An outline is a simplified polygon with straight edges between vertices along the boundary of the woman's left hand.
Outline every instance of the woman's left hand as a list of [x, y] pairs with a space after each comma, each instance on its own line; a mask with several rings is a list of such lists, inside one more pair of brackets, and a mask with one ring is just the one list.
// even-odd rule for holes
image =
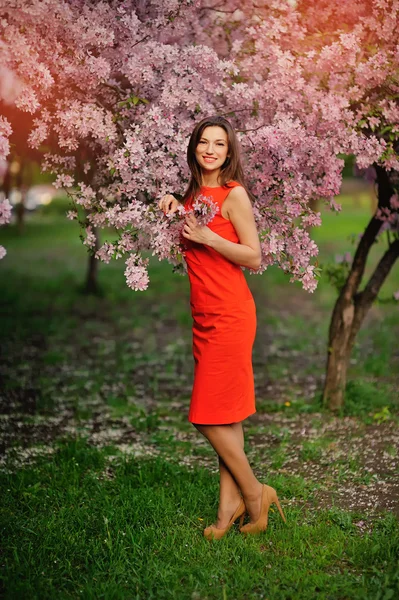
[[193, 242], [205, 244], [209, 244], [209, 243], [214, 235], [214, 233], [209, 227], [205, 226], [200, 226], [197, 221], [195, 217], [192, 213], [188, 213], [185, 218], [185, 223], [182, 234], [186, 238]]

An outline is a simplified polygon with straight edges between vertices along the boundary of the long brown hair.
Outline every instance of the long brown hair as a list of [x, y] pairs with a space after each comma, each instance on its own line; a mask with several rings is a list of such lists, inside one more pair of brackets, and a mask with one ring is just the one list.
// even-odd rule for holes
[[211, 126], [219, 126], [226, 132], [228, 140], [228, 155], [221, 168], [219, 176], [220, 182], [222, 186], [229, 188], [228, 182], [232, 181], [236, 181], [242, 185], [247, 192], [252, 201], [255, 198], [247, 188], [241, 163], [240, 148], [236, 134], [232, 126], [228, 120], [221, 116], [216, 116], [205, 117], [195, 127], [190, 138], [187, 150], [187, 162], [191, 173], [191, 177], [189, 183], [182, 200], [184, 202], [190, 197], [194, 198], [199, 193], [202, 182], [202, 177], [201, 168], [197, 161], [195, 154], [197, 146], [201, 138], [205, 128]]

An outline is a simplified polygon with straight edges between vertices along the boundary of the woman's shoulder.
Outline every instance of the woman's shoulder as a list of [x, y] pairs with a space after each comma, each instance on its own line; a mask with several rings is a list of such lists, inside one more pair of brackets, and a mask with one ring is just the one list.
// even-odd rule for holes
[[230, 189], [234, 187], [243, 187], [241, 183], [237, 181], [233, 180], [229, 180], [231, 181], [226, 182], [225, 187], [228, 187]]
[[229, 190], [228, 197], [242, 197], [243, 195], [247, 195], [246, 189], [244, 185], [237, 181], [233, 180], [226, 183], [226, 188]]
[[225, 199], [228, 204], [234, 205], [235, 203], [239, 203], [246, 202], [249, 198], [247, 191], [244, 185], [235, 181], [231, 181], [233, 182], [229, 182], [229, 186], [227, 194]]

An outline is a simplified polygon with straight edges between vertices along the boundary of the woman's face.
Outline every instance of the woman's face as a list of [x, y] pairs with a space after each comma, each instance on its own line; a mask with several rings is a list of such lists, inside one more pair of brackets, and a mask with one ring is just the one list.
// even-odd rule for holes
[[222, 127], [216, 126], [209, 126], [204, 129], [197, 145], [195, 154], [196, 159], [202, 170], [212, 171], [220, 169], [226, 159], [228, 152], [228, 139], [226, 131]]

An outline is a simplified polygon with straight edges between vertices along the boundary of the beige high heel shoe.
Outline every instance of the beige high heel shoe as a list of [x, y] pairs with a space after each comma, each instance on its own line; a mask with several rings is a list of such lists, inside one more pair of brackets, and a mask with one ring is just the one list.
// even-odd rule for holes
[[248, 523], [242, 527], [240, 527], [240, 532], [246, 535], [249, 534], [256, 534], [267, 529], [268, 522], [268, 512], [271, 504], [275, 503], [284, 522], [287, 522], [277, 496], [276, 490], [270, 486], [263, 484], [262, 490], [260, 515], [258, 519], [255, 523]]
[[244, 500], [243, 501], [242, 497], [240, 503], [229, 522], [226, 528], [221, 529], [211, 525], [205, 528], [203, 533], [205, 538], [209, 540], [222, 538], [229, 530], [232, 526], [235, 521], [240, 517], [240, 521], [239, 526], [242, 527], [243, 522], [246, 511]]

